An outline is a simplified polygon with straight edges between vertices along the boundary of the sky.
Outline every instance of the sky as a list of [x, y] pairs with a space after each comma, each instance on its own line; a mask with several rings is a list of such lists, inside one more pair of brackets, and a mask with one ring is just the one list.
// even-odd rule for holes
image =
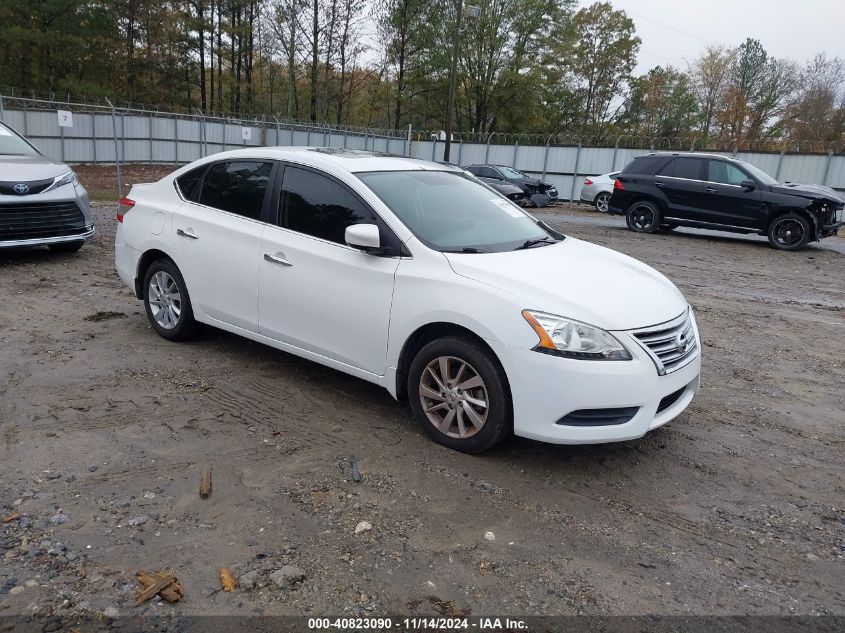
[[[747, 37], [759, 39], [770, 54], [778, 58], [788, 58], [803, 63], [824, 50], [830, 57], [838, 56], [845, 59], [845, 0], [610, 0], [616, 9], [622, 9], [635, 21], [637, 33], [642, 40], [636, 74], [643, 74], [653, 66], [670, 64], [683, 70], [710, 44], [740, 45]], [[580, 6], [589, 6], [593, 1], [581, 0]]]

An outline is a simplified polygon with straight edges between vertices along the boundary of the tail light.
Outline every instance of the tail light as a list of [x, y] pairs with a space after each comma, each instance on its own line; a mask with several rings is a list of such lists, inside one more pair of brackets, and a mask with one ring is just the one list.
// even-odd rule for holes
[[584, 186], [589, 186], [593, 184], [593, 181], [590, 179], [589, 178], [585, 178], [584, 182]]
[[116, 218], [118, 222], [122, 223], [126, 214], [135, 206], [135, 202], [127, 197], [123, 197], [119, 202]]
[[618, 179], [617, 178], [614, 182], [614, 189], [617, 190], [621, 191], [625, 189], [624, 184]]

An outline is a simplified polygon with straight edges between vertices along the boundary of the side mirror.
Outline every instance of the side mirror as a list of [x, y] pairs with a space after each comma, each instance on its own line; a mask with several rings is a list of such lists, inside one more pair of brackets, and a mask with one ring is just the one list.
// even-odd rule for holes
[[347, 227], [345, 231], [345, 241], [347, 245], [364, 251], [368, 251], [380, 248], [380, 239], [378, 226], [371, 224], [355, 224]]
[[750, 191], [754, 190], [757, 186], [755, 181], [750, 179], [747, 179], [742, 182], [740, 186], [745, 190]]

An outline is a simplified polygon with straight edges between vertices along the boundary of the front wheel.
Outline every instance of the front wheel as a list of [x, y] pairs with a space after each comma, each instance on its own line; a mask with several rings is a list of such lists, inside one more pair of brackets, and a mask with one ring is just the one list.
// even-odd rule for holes
[[610, 194], [606, 193], [599, 193], [594, 200], [594, 205], [597, 211], [603, 213], [609, 213], [609, 206]]
[[629, 229], [636, 232], [645, 233], [653, 233], [660, 228], [660, 212], [656, 205], [650, 202], [644, 201], [633, 203], [626, 213], [626, 222]]
[[493, 447], [511, 433], [513, 422], [512, 406], [506, 377], [497, 360], [487, 349], [471, 339], [459, 337], [445, 337], [428, 343], [418, 352], [411, 365], [408, 376], [408, 394], [413, 413], [425, 431], [434, 441], [461, 452], [478, 453]]
[[770, 225], [767, 232], [769, 241], [772, 247], [781, 250], [797, 250], [803, 247], [809, 242], [811, 235], [810, 224], [804, 216], [796, 213], [788, 213], [774, 219]]
[[149, 321], [158, 334], [168, 340], [177, 341], [187, 339], [196, 332], [198, 325], [194, 319], [189, 295], [183, 278], [177, 266], [169, 259], [159, 259], [152, 263], [146, 272], [144, 279], [144, 304]]

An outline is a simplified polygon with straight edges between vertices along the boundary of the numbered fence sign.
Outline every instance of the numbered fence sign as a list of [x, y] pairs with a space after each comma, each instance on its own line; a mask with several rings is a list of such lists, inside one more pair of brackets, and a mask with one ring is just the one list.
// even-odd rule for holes
[[73, 128], [73, 116], [71, 111], [57, 110], [58, 122], [59, 127], [64, 127]]
[[250, 127], [242, 127], [242, 139], [247, 141], [251, 140], [251, 136], [252, 130]]

